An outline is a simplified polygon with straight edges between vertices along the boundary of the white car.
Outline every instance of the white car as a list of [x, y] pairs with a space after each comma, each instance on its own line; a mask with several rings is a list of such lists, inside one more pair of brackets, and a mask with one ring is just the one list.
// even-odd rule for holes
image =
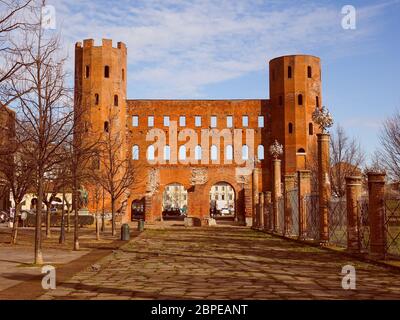
[[220, 211], [221, 215], [230, 215], [230, 210], [227, 208], [222, 208]]

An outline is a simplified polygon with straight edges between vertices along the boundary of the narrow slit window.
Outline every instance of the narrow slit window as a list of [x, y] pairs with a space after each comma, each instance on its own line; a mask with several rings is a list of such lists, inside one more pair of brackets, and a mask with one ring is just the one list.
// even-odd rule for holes
[[313, 135], [314, 134], [313, 127], [313, 123], [309, 123], [309, 135]]
[[104, 132], [109, 132], [109, 123], [110, 122], [106, 121], [104, 123]]
[[288, 66], [288, 78], [292, 78], [292, 67], [290, 66]]
[[86, 65], [85, 70], [85, 78], [89, 78], [90, 76], [90, 66], [88, 65]]
[[118, 106], [118, 95], [114, 95], [114, 106]]
[[105, 66], [104, 71], [104, 76], [105, 78], [109, 78], [110, 76], [110, 68], [109, 66]]
[[300, 94], [298, 96], [298, 105], [303, 105], [303, 96], [304, 95]]
[[289, 134], [292, 134], [293, 132], [293, 125], [294, 124], [290, 123], [288, 125], [288, 130]]
[[307, 70], [307, 74], [308, 78], [312, 78], [312, 67], [310, 66], [308, 66]]
[[95, 94], [95, 105], [99, 105], [99, 94]]

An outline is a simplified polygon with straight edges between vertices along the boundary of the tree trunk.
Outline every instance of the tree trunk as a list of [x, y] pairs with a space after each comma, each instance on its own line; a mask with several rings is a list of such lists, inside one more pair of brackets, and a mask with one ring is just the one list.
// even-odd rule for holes
[[[96, 198], [96, 207], [95, 216], [96, 222], [95, 220], [96, 224], [96, 240], [100, 240], [100, 229], [99, 222], [98, 205], [98, 198]], [[98, 193], [95, 194], [98, 195]]]
[[65, 202], [65, 192], [63, 187], [62, 201], [62, 205], [61, 220], [61, 227], [59, 240], [59, 244], [61, 244], [65, 243], [65, 208], [64, 210]]
[[13, 222], [13, 227], [11, 240], [11, 244], [15, 245], [17, 243], [18, 225], [19, 221], [20, 205], [19, 203], [15, 203], [15, 212]]
[[112, 217], [112, 236], [115, 236], [116, 234], [116, 230], [115, 213], [115, 201], [112, 197], [111, 201]]
[[36, 218], [35, 235], [34, 261], [34, 264], [40, 265], [43, 264], [42, 245], [41, 233], [42, 215], [43, 193], [43, 181], [42, 176], [39, 171], [38, 191], [37, 206]]
[[74, 177], [73, 190], [73, 201], [74, 217], [75, 217], [74, 222], [74, 246], [73, 250], [78, 251], [79, 249], [79, 235], [78, 230], [79, 226], [78, 219], [79, 219], [78, 204], [77, 197], [78, 199], [78, 190], [77, 181], [76, 177]]
[[104, 232], [105, 232], [105, 215], [104, 198], [104, 188], [101, 190], [103, 190], [102, 201], [102, 208], [101, 225], [101, 231]]
[[70, 225], [70, 217], [71, 209], [70, 211], [70, 206], [67, 202], [67, 233], [70, 233], [71, 230]]
[[51, 201], [46, 204], [46, 237], [47, 239], [51, 238], [51, 229], [50, 231], [51, 225]]

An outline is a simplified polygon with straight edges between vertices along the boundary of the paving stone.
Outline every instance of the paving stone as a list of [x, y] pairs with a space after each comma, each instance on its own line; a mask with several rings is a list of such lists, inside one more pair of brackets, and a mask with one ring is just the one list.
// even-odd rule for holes
[[[146, 231], [142, 236], [114, 253], [98, 262], [101, 268], [98, 272], [84, 271], [77, 274], [67, 283], [43, 295], [40, 299], [140, 299], [289, 299], [400, 299], [400, 283], [397, 274], [387, 269], [357, 261], [326, 251], [277, 238], [244, 228], [217, 227], [213, 228], [180, 229], [175, 228]], [[356, 265], [357, 275], [357, 291], [349, 291], [341, 289], [341, 267], [347, 264]]]

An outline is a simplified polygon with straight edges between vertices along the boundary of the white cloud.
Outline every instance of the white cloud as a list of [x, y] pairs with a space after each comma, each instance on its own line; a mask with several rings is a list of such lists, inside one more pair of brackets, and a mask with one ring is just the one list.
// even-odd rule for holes
[[[247, 73], [264, 69], [268, 59], [282, 54], [307, 53], [314, 53], [316, 46], [320, 52], [361, 41], [373, 31], [373, 25], [365, 23], [366, 27], [350, 32], [341, 29], [341, 7], [309, 2], [255, 1], [213, 1], [209, 0], [197, 1], [160, 0], [114, 1], [88, 1], [55, 0], [50, 2], [56, 7], [59, 21], [63, 21], [63, 36], [73, 59], [73, 43], [86, 38], [112, 38], [115, 42], [122, 41], [128, 45], [130, 97], [166, 97], [201, 97], [204, 86], [239, 77]], [[360, 17], [368, 22], [387, 7], [380, 5], [360, 8]]]

